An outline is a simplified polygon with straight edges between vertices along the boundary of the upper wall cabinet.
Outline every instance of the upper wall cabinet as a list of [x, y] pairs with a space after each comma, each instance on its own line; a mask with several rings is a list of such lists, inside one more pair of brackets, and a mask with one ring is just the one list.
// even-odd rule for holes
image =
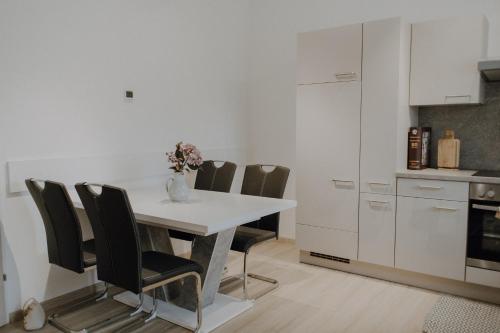
[[483, 102], [483, 94], [482, 81], [477, 66], [478, 60], [486, 56], [487, 46], [488, 24], [485, 16], [473, 16], [471, 17], [444, 19], [412, 24], [411, 70], [410, 87], [410, 105], [476, 104]]
[[298, 35], [297, 72], [297, 84], [325, 83], [344, 81], [361, 81], [362, 35], [362, 24], [355, 24], [336, 28], [310, 32], [301, 33]]

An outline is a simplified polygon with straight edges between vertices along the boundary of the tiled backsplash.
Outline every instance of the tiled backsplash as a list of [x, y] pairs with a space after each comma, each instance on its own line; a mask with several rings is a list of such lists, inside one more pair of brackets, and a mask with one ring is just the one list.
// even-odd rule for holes
[[445, 129], [451, 129], [455, 131], [455, 135], [461, 142], [460, 169], [469, 169], [500, 170], [500, 82], [486, 84], [486, 97], [485, 104], [481, 105], [465, 106], [455, 106], [451, 105], [443, 106], [419, 107], [419, 126], [427, 126], [432, 128], [431, 166], [436, 168], [437, 160], [437, 146], [439, 138], [443, 137]]

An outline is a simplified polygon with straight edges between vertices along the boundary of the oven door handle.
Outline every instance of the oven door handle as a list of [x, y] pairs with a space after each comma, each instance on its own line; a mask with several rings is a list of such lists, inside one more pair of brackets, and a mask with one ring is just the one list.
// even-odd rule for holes
[[500, 207], [499, 207], [484, 205], [473, 204], [472, 207], [472, 208], [481, 210], [497, 212], [500, 212]]

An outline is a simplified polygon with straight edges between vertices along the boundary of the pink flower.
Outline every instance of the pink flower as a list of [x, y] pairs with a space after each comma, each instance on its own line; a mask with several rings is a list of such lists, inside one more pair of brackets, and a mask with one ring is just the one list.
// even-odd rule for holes
[[167, 153], [167, 154], [169, 162], [173, 163], [177, 163], [179, 161], [177, 157], [176, 157], [174, 152], [171, 152]]
[[179, 142], [176, 146], [176, 151], [167, 153], [168, 162], [172, 163], [171, 169], [175, 170], [177, 172], [182, 172], [185, 170], [195, 170], [203, 163], [203, 159], [200, 152], [195, 145], [192, 144]]

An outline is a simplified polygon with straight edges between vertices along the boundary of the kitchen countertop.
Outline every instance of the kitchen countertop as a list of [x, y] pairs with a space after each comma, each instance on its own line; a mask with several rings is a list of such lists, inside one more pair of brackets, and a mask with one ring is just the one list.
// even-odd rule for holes
[[455, 170], [437, 169], [427, 168], [429, 169], [417, 170], [408, 170], [408, 169], [399, 171], [396, 173], [396, 177], [401, 178], [424, 179], [430, 179], [452, 181], [474, 182], [479, 183], [500, 184], [500, 178], [492, 177], [486, 177], [472, 176], [477, 171], [473, 170]]

